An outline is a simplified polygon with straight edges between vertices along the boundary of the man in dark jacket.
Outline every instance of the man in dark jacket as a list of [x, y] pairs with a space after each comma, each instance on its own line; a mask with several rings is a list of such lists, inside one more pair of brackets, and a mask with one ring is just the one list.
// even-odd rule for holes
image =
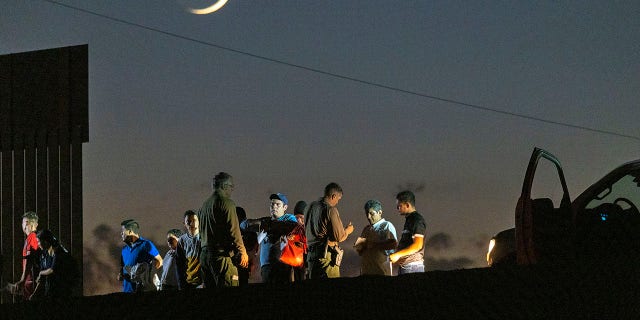
[[213, 179], [214, 192], [203, 204], [197, 214], [200, 225], [201, 247], [201, 269], [203, 273], [204, 287], [209, 288], [218, 287], [239, 286], [238, 268], [233, 264], [232, 258], [236, 253], [240, 255], [239, 263], [240, 267], [248, 267], [248, 256], [244, 246], [234, 202], [230, 197], [234, 187], [232, 176], [224, 172], [220, 172]]

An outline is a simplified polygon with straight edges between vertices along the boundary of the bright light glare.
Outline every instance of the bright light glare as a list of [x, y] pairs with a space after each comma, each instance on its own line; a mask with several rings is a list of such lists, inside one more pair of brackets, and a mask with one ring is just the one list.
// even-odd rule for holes
[[488, 265], [491, 265], [492, 263], [490, 256], [493, 249], [495, 245], [495, 239], [491, 239], [489, 245], [488, 251], [487, 253], [487, 257], [486, 257]]
[[219, 0], [212, 5], [208, 7], [200, 9], [196, 9], [188, 8], [187, 10], [191, 13], [201, 15], [209, 14], [214, 12], [218, 10], [224, 6], [228, 1], [229, 0]]

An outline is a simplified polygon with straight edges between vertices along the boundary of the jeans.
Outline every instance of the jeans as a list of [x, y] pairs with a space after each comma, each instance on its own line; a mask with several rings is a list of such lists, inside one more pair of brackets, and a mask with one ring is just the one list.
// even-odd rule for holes
[[415, 273], [424, 272], [424, 262], [422, 261], [418, 261], [416, 262], [412, 262], [405, 265], [401, 265], [398, 270], [398, 275], [411, 273]]

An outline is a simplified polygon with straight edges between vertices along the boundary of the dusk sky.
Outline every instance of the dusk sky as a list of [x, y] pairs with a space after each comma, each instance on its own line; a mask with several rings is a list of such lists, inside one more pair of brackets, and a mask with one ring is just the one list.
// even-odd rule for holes
[[210, 182], [213, 175], [222, 170], [234, 175], [236, 188], [232, 198], [252, 217], [268, 216], [268, 195], [276, 191], [288, 195], [291, 209], [297, 200], [313, 201], [321, 196], [325, 184], [334, 181], [342, 185], [345, 194], [338, 207], [344, 223], [353, 222], [356, 232], [342, 246], [349, 249], [367, 222], [362, 207], [368, 198], [382, 201], [385, 216], [401, 232], [404, 219], [395, 212], [395, 194], [405, 188], [416, 190], [417, 208], [427, 220], [427, 238], [442, 232], [444, 241], [436, 248], [427, 248], [427, 253], [443, 261], [472, 260], [458, 267], [485, 266], [486, 245], [493, 234], [514, 225], [514, 211], [531, 151], [536, 146], [549, 150], [562, 160], [572, 197], [621, 163], [640, 158], [640, 1], [382, 1], [230, 0], [220, 11], [207, 15], [192, 15], [185, 8], [206, 6], [216, 1], [194, 0], [73, 0], [4, 0], [0, 2], [0, 55], [88, 43], [89, 56], [89, 142], [84, 145], [84, 216], [85, 242], [97, 225], [106, 224], [117, 229], [121, 220], [134, 217], [140, 221], [142, 235], [162, 242], [155, 244], [165, 252], [164, 231], [181, 225], [183, 211], [198, 208], [211, 192]]

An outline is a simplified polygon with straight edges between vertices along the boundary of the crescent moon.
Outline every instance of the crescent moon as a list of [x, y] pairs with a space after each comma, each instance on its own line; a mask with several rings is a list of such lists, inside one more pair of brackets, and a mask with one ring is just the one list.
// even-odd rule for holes
[[188, 8], [187, 10], [191, 13], [201, 15], [209, 14], [214, 12], [218, 10], [224, 6], [228, 1], [229, 0], [218, 0], [212, 5], [211, 6], [199, 9]]

